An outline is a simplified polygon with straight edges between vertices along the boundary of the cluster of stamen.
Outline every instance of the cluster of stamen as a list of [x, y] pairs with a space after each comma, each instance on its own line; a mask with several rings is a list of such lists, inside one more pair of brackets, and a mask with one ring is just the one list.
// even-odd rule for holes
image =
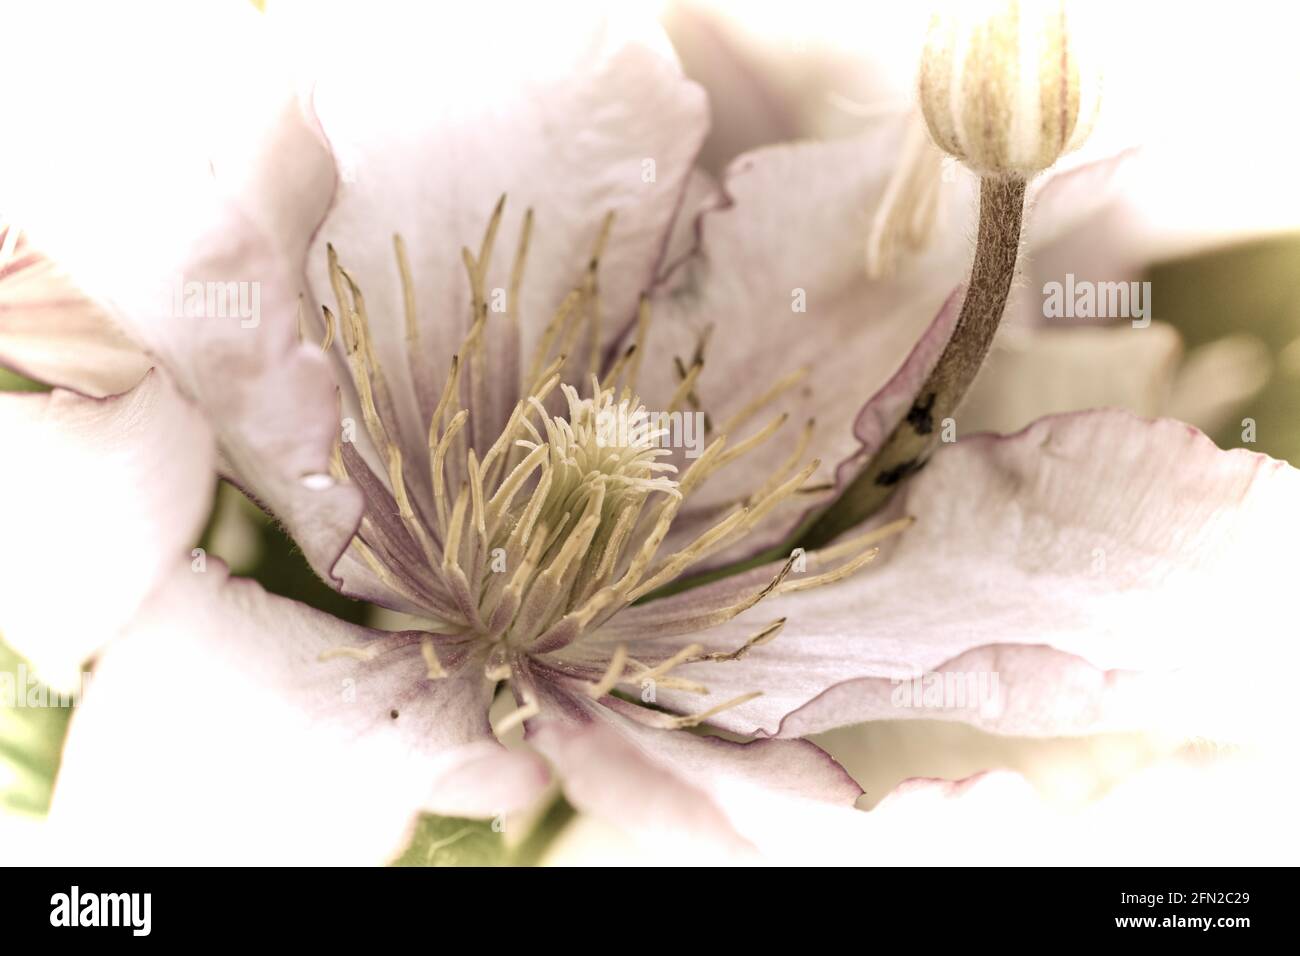
[[[600, 315], [597, 270], [613, 217], [606, 217], [584, 279], [562, 302], [533, 351], [520, 395], [496, 436], [486, 435], [488, 333], [519, 337], [515, 309], [533, 224], [527, 214], [511, 275], [507, 314], [490, 330], [485, 276], [504, 208], [497, 204], [478, 254], [463, 249], [474, 319], [426, 417], [427, 441], [422, 449], [403, 449], [393, 397], [371, 342], [370, 321], [361, 290], [329, 247], [329, 273], [339, 313], [323, 307], [323, 348], [330, 350], [341, 327], [343, 348], [373, 455], [344, 440], [334, 448], [332, 477], [354, 483], [366, 498], [366, 513], [349, 547], [371, 572], [427, 621], [421, 637], [407, 632], [381, 644], [337, 652], [367, 658], [418, 643], [430, 678], [442, 678], [467, 646], [486, 647], [484, 670], [490, 679], [508, 679], [521, 654], [586, 683], [593, 698], [649, 680], [703, 694], [708, 688], [669, 674], [684, 663], [732, 661], [775, 637], [784, 621], [771, 622], [737, 649], [710, 651], [695, 643], [664, 660], [640, 661], [625, 643], [592, 657], [571, 652], [623, 608], [663, 587], [751, 531], [783, 502], [805, 489], [819, 462], [802, 463], [812, 426], [805, 427], [790, 457], [709, 528], [675, 553], [661, 557], [660, 549], [684, 501], [714, 473], [770, 439], [786, 421], [778, 414], [743, 440], [729, 444], [726, 432], [747, 423], [803, 377], [800, 372], [775, 383], [718, 428], [702, 453], [679, 473], [635, 390], [651, 312], [643, 299], [633, 343], [599, 376]], [[699, 616], [701, 630], [726, 621], [773, 593], [803, 589], [843, 578], [873, 558], [881, 532], [818, 554], [819, 574], [791, 575], [794, 556], [764, 586]], [[394, 237], [406, 316], [406, 347], [416, 392], [421, 391], [416, 298], [404, 242]], [[703, 362], [702, 349], [687, 368], [678, 360], [679, 384], [665, 411], [698, 406], [695, 389]], [[751, 694], [689, 716], [665, 718], [675, 726], [689, 726], [749, 698]], [[531, 700], [503, 723], [518, 723], [536, 710]], [[567, 374], [584, 383], [584, 393], [561, 378]]]

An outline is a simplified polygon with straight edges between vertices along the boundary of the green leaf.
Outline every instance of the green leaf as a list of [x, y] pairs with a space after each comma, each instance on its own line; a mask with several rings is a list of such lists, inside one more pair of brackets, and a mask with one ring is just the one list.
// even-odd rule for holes
[[508, 855], [503, 835], [495, 831], [491, 821], [422, 815], [418, 822], [411, 842], [401, 856], [394, 862], [394, 866], [502, 866], [508, 863]]
[[47, 689], [36, 683], [26, 662], [0, 640], [0, 810], [41, 815], [47, 812], [72, 707], [49, 705], [58, 701]]
[[0, 391], [27, 391], [31, 392], [50, 391], [49, 387], [23, 377], [5, 368], [0, 367]]
[[528, 831], [522, 840], [513, 843], [506, 840], [500, 821], [486, 821], [421, 814], [410, 844], [393, 865], [398, 866], [533, 866], [539, 861], [548, 847], [575, 815], [575, 809], [561, 796], [556, 796], [540, 817], [529, 822], [511, 821], [511, 826], [528, 826]]

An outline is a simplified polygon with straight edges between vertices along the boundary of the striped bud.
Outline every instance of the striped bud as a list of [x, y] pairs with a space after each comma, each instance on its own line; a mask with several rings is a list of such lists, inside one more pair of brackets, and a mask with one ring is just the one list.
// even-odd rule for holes
[[981, 174], [1028, 177], [1053, 164], [1064, 153], [1080, 144], [1091, 128], [1101, 87], [1096, 65], [1080, 58], [1079, 22], [1064, 0], [962, 0], [932, 18], [920, 70], [919, 93], [921, 108], [934, 142]]

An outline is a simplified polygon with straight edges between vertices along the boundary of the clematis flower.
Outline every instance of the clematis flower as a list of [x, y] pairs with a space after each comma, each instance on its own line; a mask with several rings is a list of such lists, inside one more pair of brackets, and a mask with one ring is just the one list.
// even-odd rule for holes
[[[997, 673], [1004, 696], [970, 720], [1004, 732], [1075, 733], [1149, 720], [1153, 674], [1214, 659], [1225, 606], [1245, 579], [1283, 594], [1275, 556], [1295, 518], [1295, 472], [1255, 455], [1222, 453], [1184, 426], [1107, 413], [1047, 420], [1012, 438], [968, 440], [894, 476], [902, 491], [873, 522], [814, 551], [770, 550], [861, 476], [903, 422], [928, 435], [915, 401], [958, 322], [966, 240], [947, 237], [886, 280], [866, 275], [864, 211], [883, 201], [906, 125], [884, 120], [850, 142], [780, 146], [741, 158], [718, 189], [690, 169], [706, 127], [706, 104], [653, 30], [549, 12], [515, 27], [529, 48], [482, 65], [460, 22], [436, 31], [317, 15], [290, 23], [293, 42], [321, 52], [311, 94], [232, 116], [218, 155], [184, 176], [193, 143], [172, 129], [124, 188], [108, 193], [94, 170], [76, 167], [76, 219], [120, 225], [124, 218], [86, 213], [121, 200], [148, 208], [145, 245], [72, 247], [55, 208], [29, 200], [29, 220], [156, 367], [131, 393], [105, 400], [103, 429], [136, 430], [122, 457], [188, 435], [199, 484], [215, 444], [222, 471], [282, 522], [322, 578], [344, 593], [409, 615], [401, 632], [356, 627], [228, 576], [220, 566], [156, 541], [174, 563], [104, 622], [92, 685], [70, 733], [52, 815], [75, 846], [120, 858], [376, 860], [393, 854], [417, 810], [487, 818], [533, 805], [554, 769], [574, 805], [665, 840], [706, 838], [737, 850], [771, 839], [756, 807], [851, 806], [861, 788], [804, 735], [889, 713], [896, 682], [934, 671]], [[258, 314], [186, 316], [158, 296], [175, 278], [204, 292], [256, 282]], [[1108, 170], [1090, 167], [1035, 185], [1037, 220], [1060, 227], [1070, 201]], [[696, 416], [707, 439], [696, 458], [665, 447], [657, 413]], [[684, 576], [750, 558], [752, 570], [664, 597]], [[1233, 626], [1262, 635], [1269, 606], [1234, 611]], [[84, 413], [90, 400], [59, 391], [43, 403]], [[28, 599], [14, 595], [25, 634], [41, 627]], [[522, 723], [530, 749], [506, 749], [497, 740]], [[71, 360], [46, 377], [76, 388], [81, 376]], [[510, 713], [488, 719], [499, 685], [514, 698]], [[77, 425], [45, 421], [75, 449]], [[73, 484], [97, 477], [75, 462], [65, 473]], [[746, 743], [689, 732], [697, 727], [741, 735]], [[141, 416], [139, 402], [177, 416]]]

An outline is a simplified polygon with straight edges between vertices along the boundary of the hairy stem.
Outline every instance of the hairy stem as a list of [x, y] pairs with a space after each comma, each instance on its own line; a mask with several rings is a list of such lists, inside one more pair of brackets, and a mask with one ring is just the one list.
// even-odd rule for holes
[[868, 464], [839, 497], [801, 536], [800, 544], [808, 548], [820, 547], [872, 515], [886, 502], [903, 479], [922, 467], [940, 437], [935, 424], [952, 415], [966, 394], [984, 360], [1003, 313], [1016, 266], [1024, 204], [1025, 184], [1024, 179], [985, 177], [981, 182], [978, 236], [970, 281], [953, 333], [913, 403]]

